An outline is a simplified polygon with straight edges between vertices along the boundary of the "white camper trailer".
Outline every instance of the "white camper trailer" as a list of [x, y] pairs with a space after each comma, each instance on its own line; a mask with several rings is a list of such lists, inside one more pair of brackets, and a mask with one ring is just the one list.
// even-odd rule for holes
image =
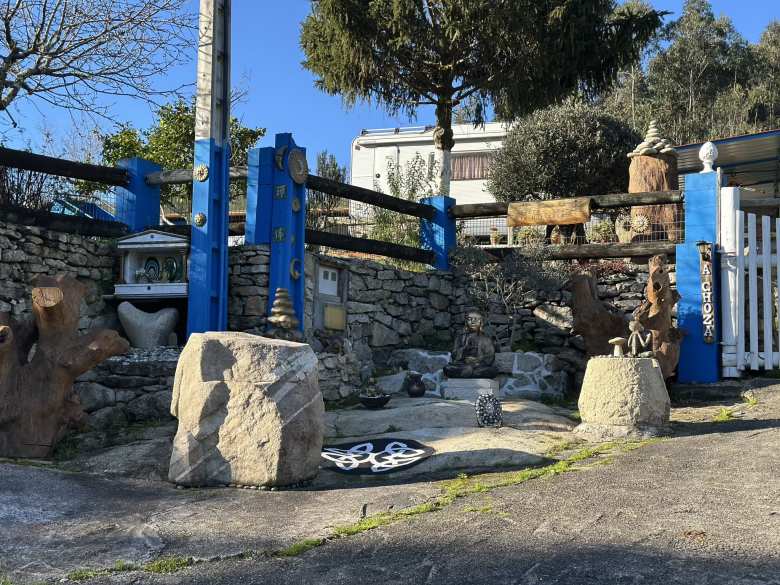
[[[351, 184], [373, 190], [377, 187], [388, 194], [387, 176], [388, 165], [403, 167], [418, 154], [432, 163], [435, 149], [433, 135], [433, 125], [403, 128], [376, 130], [365, 130], [353, 140], [351, 151]], [[455, 144], [452, 153], [452, 171], [451, 196], [460, 204], [478, 203], [495, 201], [486, 189], [487, 171], [491, 155], [502, 146], [508, 127], [502, 123], [487, 123], [482, 127], [475, 128], [473, 124], [453, 125]], [[350, 215], [354, 218], [365, 218], [370, 213], [364, 205], [357, 202], [350, 202]], [[476, 222], [467, 222], [467, 231], [478, 230]]]

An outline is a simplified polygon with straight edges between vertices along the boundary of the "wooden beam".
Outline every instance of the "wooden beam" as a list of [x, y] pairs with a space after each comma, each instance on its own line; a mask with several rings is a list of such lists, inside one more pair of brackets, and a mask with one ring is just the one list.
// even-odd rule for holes
[[[179, 184], [184, 184], [191, 183], [193, 179], [192, 170], [188, 169], [177, 169], [179, 170], [162, 171], [151, 173], [145, 177], [146, 184], [152, 186], [156, 185]], [[230, 167], [230, 180], [245, 180], [248, 175], [248, 170], [246, 166]]]
[[[670, 256], [675, 254], [675, 242], [644, 242], [642, 243], [624, 243], [590, 244], [555, 246], [549, 246], [543, 258], [551, 260], [596, 259], [640, 257], [646, 257], [663, 254]], [[502, 246], [487, 246], [483, 248], [488, 252], [498, 255], [506, 254], [516, 250], [524, 252], [522, 247]], [[539, 255], [535, 251], [533, 255]]]
[[343, 198], [365, 203], [407, 215], [430, 220], [434, 218], [436, 211], [433, 207], [415, 202], [394, 197], [375, 191], [342, 183], [310, 174], [307, 179], [306, 186], [310, 189]]
[[387, 242], [307, 229], [305, 237], [305, 243], [361, 253], [385, 256], [401, 260], [411, 261], [426, 264], [434, 264], [435, 257], [432, 251]]
[[15, 168], [69, 178], [96, 182], [116, 186], [128, 186], [130, 177], [125, 169], [89, 164], [35, 154], [29, 152], [0, 147], [0, 166]]
[[57, 214], [42, 210], [36, 210], [13, 206], [0, 206], [0, 220], [10, 223], [14, 223], [22, 225], [39, 227], [49, 230], [60, 232], [77, 234], [88, 236], [111, 238], [117, 238], [128, 234], [128, 227], [123, 223], [92, 219], [79, 216], [72, 216]]
[[[661, 192], [635, 193], [625, 193], [591, 196], [594, 209], [602, 209], [672, 203], [679, 203], [683, 201], [682, 191], [665, 191]], [[503, 216], [507, 214], [508, 202], [492, 202], [486, 203], [455, 205], [451, 210], [451, 214], [455, 219]]]

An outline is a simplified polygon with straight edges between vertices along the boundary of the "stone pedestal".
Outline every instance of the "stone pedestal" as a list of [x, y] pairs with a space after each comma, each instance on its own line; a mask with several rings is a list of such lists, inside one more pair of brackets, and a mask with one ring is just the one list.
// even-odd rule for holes
[[645, 438], [667, 434], [670, 414], [670, 401], [659, 363], [653, 358], [631, 358], [593, 357], [588, 363], [578, 404], [582, 423], [574, 431], [587, 440], [598, 441], [619, 438]]
[[177, 365], [171, 413], [180, 420], [169, 467], [169, 479], [175, 483], [190, 486], [210, 486], [232, 484], [259, 486], [290, 486], [313, 478], [318, 472], [324, 432], [324, 405], [317, 381], [317, 358], [309, 345], [241, 333], [218, 333], [192, 334]]
[[461, 379], [451, 378], [453, 379], [446, 379], [441, 383], [440, 388], [441, 397], [446, 399], [465, 400], [475, 403], [478, 396], [484, 394], [491, 394], [498, 397], [499, 391], [499, 381], [492, 379], [467, 378]]

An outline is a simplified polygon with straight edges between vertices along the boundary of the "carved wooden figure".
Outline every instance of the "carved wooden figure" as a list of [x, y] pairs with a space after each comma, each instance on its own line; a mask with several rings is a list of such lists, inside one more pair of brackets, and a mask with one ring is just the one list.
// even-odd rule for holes
[[[80, 305], [85, 293], [85, 286], [71, 277], [62, 276], [52, 277], [43, 275], [36, 278], [32, 295], [33, 319], [22, 322], [13, 321], [7, 313], [0, 313], [0, 456], [7, 457], [42, 458], [51, 456], [53, 449], [68, 429], [81, 425], [85, 416], [73, 387], [76, 378], [109, 357], [124, 353], [130, 348], [128, 342], [112, 330], [94, 330], [82, 335], [78, 333]], [[28, 358], [34, 344], [35, 348], [32, 358]]]
[[672, 323], [672, 314], [674, 307], [681, 297], [677, 291], [672, 288], [666, 265], [666, 256], [654, 256], [649, 261], [649, 275], [646, 290], [646, 300], [634, 310], [633, 316], [652, 334], [652, 350], [661, 367], [665, 379], [670, 378], [675, 372], [679, 361], [681, 333]]
[[612, 354], [611, 339], [621, 337], [626, 329], [626, 321], [622, 316], [609, 311], [604, 303], [599, 299], [595, 279], [589, 274], [575, 275], [570, 281], [568, 286], [572, 293], [571, 305], [573, 314], [573, 325], [572, 334], [583, 336], [588, 356], [608, 355]]

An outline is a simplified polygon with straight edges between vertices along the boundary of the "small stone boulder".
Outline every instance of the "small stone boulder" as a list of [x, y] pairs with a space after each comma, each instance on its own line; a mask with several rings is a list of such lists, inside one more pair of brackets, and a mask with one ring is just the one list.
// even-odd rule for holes
[[404, 369], [422, 374], [435, 373], [451, 363], [451, 352], [431, 351], [423, 349], [400, 349], [392, 352], [389, 361], [389, 365], [400, 367]]
[[126, 301], [118, 305], [117, 314], [130, 342], [132, 347], [146, 349], [169, 345], [173, 333], [179, 318], [178, 310], [174, 308], [164, 308], [154, 313], [150, 313], [140, 310], [130, 303]]
[[192, 334], [183, 351], [176, 370], [171, 413], [180, 420], [170, 461], [169, 480], [185, 486], [209, 486], [229, 484], [260, 486], [286, 486], [312, 479], [318, 472], [324, 432], [324, 403], [318, 384], [316, 356], [309, 345], [235, 332]]
[[591, 358], [588, 363], [578, 404], [582, 423], [574, 430], [577, 434], [589, 440], [597, 441], [618, 438], [647, 438], [667, 433], [670, 414], [670, 400], [659, 364], [654, 358], [618, 358], [602, 356]]

